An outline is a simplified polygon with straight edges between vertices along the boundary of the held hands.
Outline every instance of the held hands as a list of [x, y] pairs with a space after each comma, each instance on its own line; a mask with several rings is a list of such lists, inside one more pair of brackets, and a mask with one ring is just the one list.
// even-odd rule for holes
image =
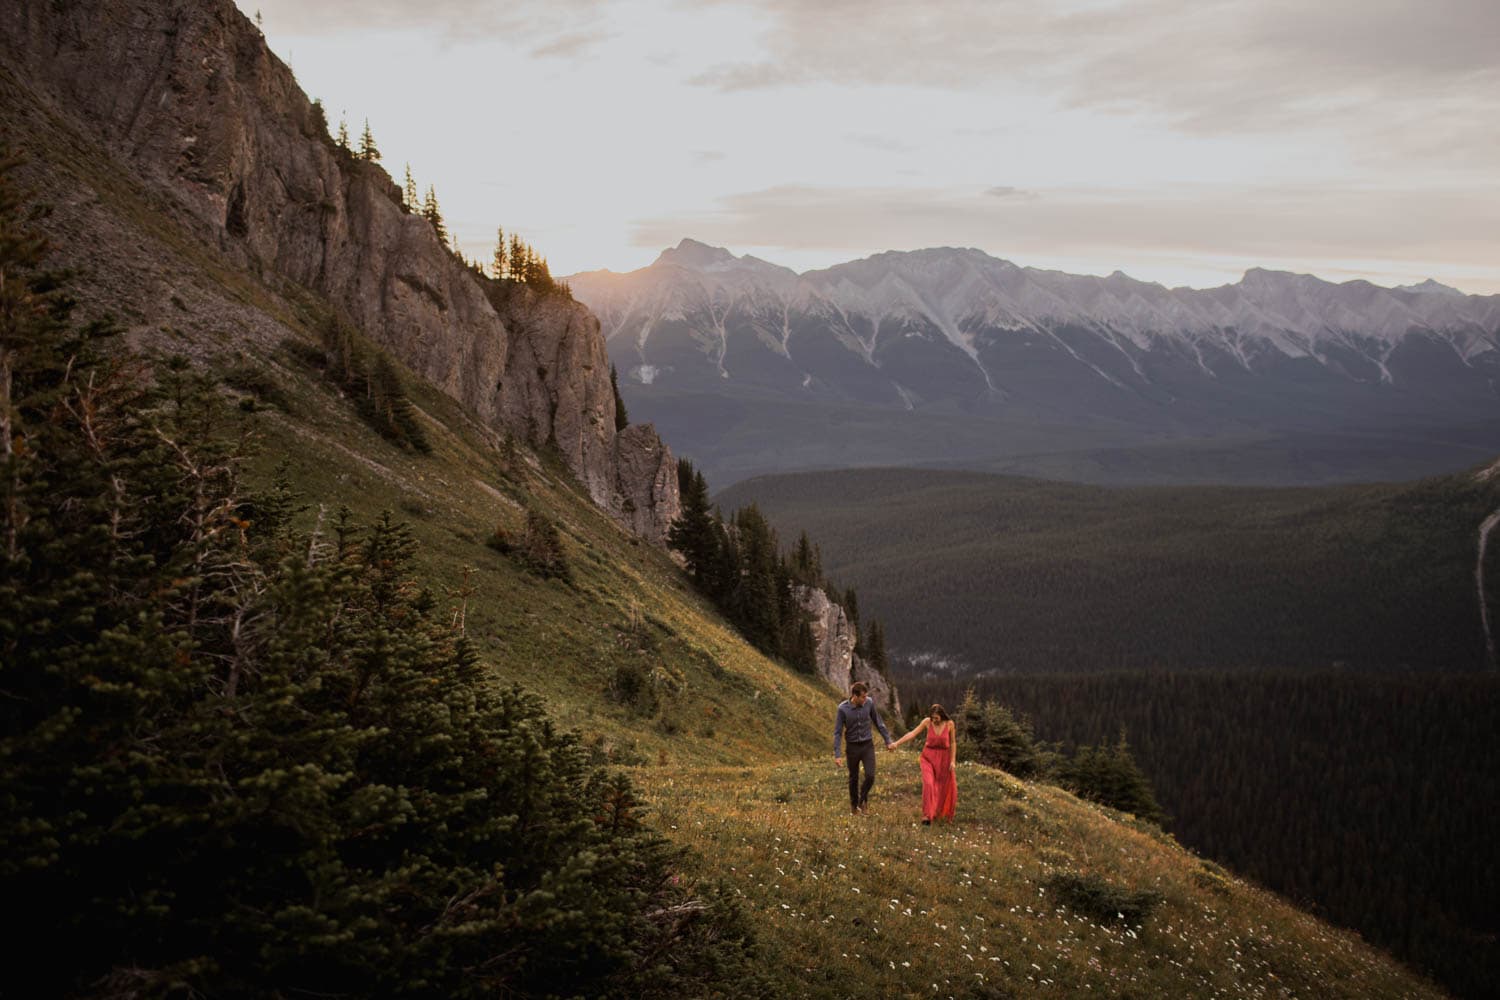
[[836, 757], [835, 762], [836, 768], [844, 768], [844, 759], [841, 757]]
[[888, 751], [892, 751], [896, 750], [900, 746], [899, 742], [895, 742], [887, 741], [884, 748]]

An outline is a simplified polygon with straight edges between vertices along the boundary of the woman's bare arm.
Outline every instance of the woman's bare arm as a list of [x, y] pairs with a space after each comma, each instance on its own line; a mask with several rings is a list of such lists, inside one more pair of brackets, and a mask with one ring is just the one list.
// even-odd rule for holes
[[930, 724], [930, 719], [924, 718], [919, 725], [899, 739], [895, 741], [894, 746], [899, 746], [907, 742], [927, 729]]

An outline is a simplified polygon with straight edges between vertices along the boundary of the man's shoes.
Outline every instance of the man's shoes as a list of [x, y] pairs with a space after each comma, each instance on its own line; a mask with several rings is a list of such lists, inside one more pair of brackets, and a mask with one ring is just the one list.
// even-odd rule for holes
[[867, 811], [867, 807], [864, 805], [860, 805], [862, 806], [857, 807], [856, 812], [860, 815], [865, 815]]
[[851, 812], [853, 815], [857, 815], [861, 814], [863, 810], [860, 807], [851, 805]]

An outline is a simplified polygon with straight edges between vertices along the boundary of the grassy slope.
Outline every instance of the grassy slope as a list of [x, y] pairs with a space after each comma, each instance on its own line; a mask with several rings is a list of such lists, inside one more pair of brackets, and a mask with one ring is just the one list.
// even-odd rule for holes
[[729, 509], [754, 500], [782, 532], [804, 528], [821, 542], [825, 568], [843, 583], [859, 587], [862, 608], [884, 620], [896, 646], [960, 654], [973, 668], [1024, 672], [1199, 667], [1354, 667], [1479, 668], [1485, 661], [1473, 576], [1476, 528], [1500, 502], [1500, 483], [1459, 475], [1409, 483], [1306, 488], [1186, 487], [1109, 488], [970, 473], [905, 470], [853, 470], [762, 478], [738, 484], [717, 497]]
[[[730, 882], [744, 896], [767, 953], [767, 967], [781, 995], [968, 995], [983, 967], [992, 995], [1029, 994], [1041, 978], [1056, 993], [1085, 984], [1104, 995], [1211, 994], [1201, 976], [1228, 995], [1434, 996], [1432, 989], [1370, 948], [1253, 888], [1219, 879], [1189, 852], [1053, 789], [1022, 785], [996, 772], [964, 769], [960, 824], [934, 832], [917, 826], [913, 755], [886, 761], [877, 812], [858, 826], [843, 811], [843, 780], [827, 760], [826, 736], [835, 694], [766, 660], [742, 642], [690, 590], [667, 556], [625, 536], [591, 506], [555, 464], [522, 451], [508, 461], [494, 436], [433, 388], [412, 384], [436, 451], [429, 457], [400, 451], [357, 420], [350, 405], [264, 332], [310, 342], [315, 306], [294, 289], [272, 290], [238, 271], [166, 220], [155, 200], [95, 151], [32, 120], [27, 151], [50, 166], [54, 191], [82, 184], [133, 241], [130, 267], [168, 274], [184, 302], [171, 329], [144, 330], [150, 316], [126, 312], [139, 342], [185, 348], [204, 366], [261, 365], [286, 402], [261, 408], [256, 420], [262, 447], [250, 473], [261, 480], [284, 461], [297, 488], [329, 510], [345, 503], [363, 520], [389, 508], [410, 521], [421, 544], [421, 579], [448, 606], [467, 608], [467, 627], [494, 671], [542, 693], [566, 725], [603, 738], [629, 760], [666, 834], [701, 853], [693, 864]], [[1059, 865], [1162, 891], [1167, 902], [1135, 935], [1059, 915], [1036, 890], [1036, 879]], [[575, 585], [537, 579], [483, 544], [497, 522], [516, 530], [528, 502], [543, 507], [562, 529]], [[648, 661], [661, 683], [661, 706], [648, 715], [619, 704], [607, 690], [620, 663]], [[201, 301], [256, 311], [258, 331], [239, 328], [195, 311]], [[862, 885], [839, 880], [860, 871]]]
[[[826, 762], [705, 769], [686, 773], [657, 769], [641, 774], [663, 824], [714, 861], [705, 868], [732, 881], [764, 934], [768, 960], [786, 995], [834, 998], [850, 996], [1082, 996], [1413, 997], [1442, 995], [1344, 931], [1337, 931], [1181, 849], [1163, 834], [1046, 786], [1029, 785], [987, 767], [959, 765], [959, 821], [951, 826], [922, 827], [915, 753], [881, 756], [884, 773], [865, 818], [842, 813], [843, 777]], [[1159, 892], [1164, 901], [1138, 926], [1100, 920], [1062, 908], [1047, 892], [1047, 879], [1061, 871], [1097, 876], [1118, 887]]]

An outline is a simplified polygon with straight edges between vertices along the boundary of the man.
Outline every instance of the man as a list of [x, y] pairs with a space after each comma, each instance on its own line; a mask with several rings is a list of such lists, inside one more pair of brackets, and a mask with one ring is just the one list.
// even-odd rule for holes
[[[844, 736], [848, 766], [851, 813], [865, 814], [868, 795], [875, 781], [875, 755], [873, 743], [872, 726], [882, 734], [887, 751], [893, 748], [892, 739], [873, 702], [868, 699], [866, 683], [856, 682], [851, 686], [850, 697], [838, 706], [833, 741], [836, 766], [843, 767], [846, 759], [840, 753], [840, 737]], [[859, 773], [861, 763], [864, 767], [864, 777], [861, 785]]]

